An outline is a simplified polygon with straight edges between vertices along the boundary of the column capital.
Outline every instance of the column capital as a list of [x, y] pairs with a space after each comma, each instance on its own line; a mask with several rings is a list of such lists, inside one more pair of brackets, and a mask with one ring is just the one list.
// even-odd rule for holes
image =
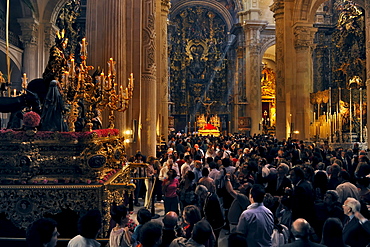
[[314, 44], [313, 42], [314, 36], [317, 30], [318, 29], [311, 26], [313, 25], [309, 24], [295, 24], [293, 27], [294, 34], [295, 40], [294, 38], [294, 43], [295, 49], [302, 49], [313, 48]]
[[284, 0], [274, 0], [272, 5], [270, 6], [270, 10], [274, 13], [274, 17], [275, 19], [282, 18], [284, 14]]
[[171, 6], [170, 0], [161, 0], [161, 12], [165, 12], [168, 13]]
[[37, 37], [39, 24], [35, 19], [31, 18], [19, 18], [17, 20], [21, 27], [22, 34], [20, 35], [20, 39], [24, 44], [25, 47], [30, 46], [34, 46], [36, 45], [38, 41]]
[[45, 34], [44, 44], [45, 48], [49, 49], [54, 45], [55, 41], [56, 32], [59, 30], [57, 26], [53, 24], [49, 23], [45, 24], [44, 25], [44, 36]]

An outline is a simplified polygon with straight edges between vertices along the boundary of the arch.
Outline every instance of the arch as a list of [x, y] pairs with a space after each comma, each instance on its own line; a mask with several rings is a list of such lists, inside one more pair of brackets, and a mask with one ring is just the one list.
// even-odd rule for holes
[[187, 7], [191, 7], [197, 5], [206, 7], [210, 8], [220, 15], [225, 22], [229, 31], [230, 31], [234, 23], [234, 21], [230, 13], [221, 3], [209, 0], [205, 0], [201, 1], [197, 0], [193, 1], [188, 1], [184, 0], [175, 4], [171, 7], [170, 12], [170, 16], [175, 16], [182, 10]]
[[43, 19], [43, 22], [50, 23], [56, 23], [57, 18], [59, 13], [62, 8], [68, 1], [69, 0], [50, 0], [45, 7], [45, 11], [44, 11], [42, 19]]
[[[9, 45], [9, 57], [12, 63], [14, 63], [19, 70], [21, 70], [22, 62], [22, 56], [23, 50], [22, 50], [19, 48], [12, 45]], [[5, 41], [0, 39], [0, 51], [6, 54], [6, 46]]]
[[261, 54], [263, 57], [263, 55], [269, 47], [270, 47], [276, 44], [276, 41], [275, 36], [268, 36], [264, 38], [263, 37], [261, 44], [262, 42], [261, 49]]

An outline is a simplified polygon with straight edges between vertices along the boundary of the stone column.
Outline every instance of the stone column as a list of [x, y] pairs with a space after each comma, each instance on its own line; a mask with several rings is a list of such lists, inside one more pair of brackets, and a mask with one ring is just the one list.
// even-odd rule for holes
[[291, 115], [292, 113], [291, 121], [292, 131], [299, 131], [299, 134], [293, 134], [292, 137], [302, 140], [309, 140], [309, 130], [312, 114], [311, 115], [312, 107], [310, 103], [310, 92], [313, 92], [313, 81], [312, 58], [313, 39], [317, 29], [312, 27], [312, 24], [303, 23], [305, 24], [298, 23], [293, 27], [295, 39], [294, 45], [296, 53], [296, 67], [295, 69], [296, 77], [291, 89], [293, 93], [291, 95]]
[[365, 5], [365, 15], [366, 41], [366, 84], [367, 104], [367, 125], [366, 123], [367, 129], [367, 148], [369, 148], [370, 140], [369, 128], [370, 120], [370, 2], [366, 0]]
[[159, 139], [162, 135], [167, 144], [168, 134], [168, 57], [167, 26], [167, 21], [169, 10], [170, 4], [170, 0], [160, 0], [160, 4], [158, 9], [159, 13], [157, 15], [159, 19], [158, 22], [159, 24], [157, 28], [158, 37], [157, 40], [157, 48], [158, 59], [157, 66], [158, 64], [157, 75], [157, 93], [158, 97], [157, 100], [158, 110], [157, 121], [159, 124], [158, 128], [159, 134]]
[[[96, 69], [99, 65], [107, 75], [108, 67], [107, 63], [111, 57], [112, 57], [116, 63], [115, 65], [116, 73], [116, 82], [119, 88], [121, 84], [124, 89], [127, 85], [127, 79], [129, 76], [127, 72], [126, 63], [127, 59], [126, 54], [126, 33], [126, 8], [127, 10], [126, 1], [114, 0], [107, 1], [89, 0], [87, 4], [87, 11], [86, 30], [88, 46], [88, 65], [93, 65]], [[115, 120], [114, 122], [115, 128], [119, 129], [121, 134], [126, 127], [126, 123], [122, 112], [115, 112]], [[103, 127], [108, 127], [108, 111], [103, 111]]]
[[280, 140], [287, 137], [286, 126], [286, 120], [287, 116], [286, 113], [285, 76], [285, 58], [284, 35], [284, 31], [285, 27], [284, 22], [284, 18], [285, 14], [284, 9], [284, 1], [280, 0], [275, 0], [270, 10], [274, 12], [275, 23], [276, 37], [276, 137]]
[[261, 86], [260, 82], [261, 74], [261, 54], [260, 33], [267, 24], [266, 22], [262, 21], [245, 21], [243, 26], [245, 34], [246, 42], [246, 61], [245, 65], [246, 71], [246, 96], [249, 103], [247, 106], [247, 116], [251, 116], [251, 134], [261, 133], [262, 129], [260, 122], [262, 118]]
[[143, 0], [142, 19], [142, 26], [141, 28], [143, 41], [142, 46], [142, 60], [141, 67], [142, 71], [141, 78], [141, 99], [142, 109], [141, 113], [142, 139], [141, 137], [142, 145], [142, 152], [146, 155], [156, 155], [156, 124], [157, 110], [156, 106], [157, 98], [156, 91], [157, 93], [157, 75], [156, 60], [157, 62], [156, 41], [155, 23], [156, 9], [156, 0]]
[[22, 33], [20, 37], [24, 45], [23, 62], [23, 73], [26, 73], [28, 78], [28, 82], [33, 79], [39, 77], [38, 65], [37, 61], [39, 60], [38, 49], [38, 33], [39, 23], [32, 18], [23, 18], [17, 20], [21, 27]]

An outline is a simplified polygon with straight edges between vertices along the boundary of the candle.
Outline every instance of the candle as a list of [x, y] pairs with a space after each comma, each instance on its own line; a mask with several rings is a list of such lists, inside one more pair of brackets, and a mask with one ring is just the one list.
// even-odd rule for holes
[[100, 76], [100, 82], [102, 84], [100, 84], [102, 92], [104, 90], [104, 86], [105, 78], [103, 71]]
[[27, 80], [26, 73], [23, 74], [22, 84], [22, 88], [25, 89], [27, 86]]
[[110, 59], [111, 73], [114, 74], [115, 74], [115, 71], [113, 58], [110, 58]]
[[69, 72], [65, 72], [65, 77], [64, 75], [65, 81], [65, 88], [67, 88], [69, 83], [69, 77], [68, 79], [69, 75]]
[[125, 90], [126, 98], [129, 98], [128, 89], [126, 86]]
[[14, 89], [13, 94], [14, 97], [16, 97], [16, 89]]
[[83, 38], [82, 40], [81, 49], [81, 53], [84, 57], [86, 54], [86, 38]]
[[74, 77], [75, 67], [74, 69], [75, 64], [74, 66], [74, 60], [72, 57], [71, 62], [70, 72], [72, 77]]
[[121, 102], [124, 97], [123, 92], [123, 88], [121, 84], [119, 91], [119, 95]]

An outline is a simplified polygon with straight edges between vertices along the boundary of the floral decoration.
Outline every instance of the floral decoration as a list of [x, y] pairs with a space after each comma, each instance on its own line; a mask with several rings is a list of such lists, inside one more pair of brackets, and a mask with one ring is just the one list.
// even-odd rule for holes
[[41, 119], [40, 115], [33, 111], [29, 111], [23, 115], [23, 123], [25, 127], [34, 128], [38, 126], [39, 126]]

